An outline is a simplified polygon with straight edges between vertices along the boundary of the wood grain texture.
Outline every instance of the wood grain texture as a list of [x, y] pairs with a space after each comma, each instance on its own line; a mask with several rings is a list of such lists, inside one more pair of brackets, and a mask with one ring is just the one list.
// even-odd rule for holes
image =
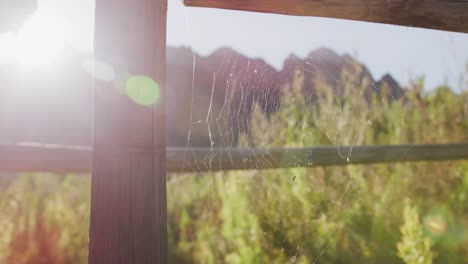
[[165, 113], [164, 100], [159, 100], [152, 106], [142, 106], [131, 100], [124, 91], [127, 77], [141, 75], [151, 78], [158, 84], [164, 99], [165, 72], [166, 22], [167, 8], [167, 0], [96, 0], [95, 42], [95, 57], [113, 66], [122, 82], [109, 82], [95, 81], [95, 107], [92, 176], [89, 263], [94, 264], [155, 264], [167, 262], [166, 178], [165, 157]]
[[[409, 145], [356, 146], [352, 147], [346, 146], [328, 146], [305, 148], [275, 148], [267, 149], [227, 148], [192, 148], [188, 149], [182, 148], [168, 148], [166, 153], [167, 157], [166, 167], [168, 172], [193, 172], [231, 170], [266, 169], [298, 167], [329, 166], [337, 166], [353, 164], [364, 164], [398, 162], [461, 160], [468, 160], [468, 143], [462, 144]], [[70, 172], [89, 173], [91, 169], [91, 148], [83, 147], [68, 147], [25, 145], [10, 145], [0, 144], [0, 171], [22, 172], [27, 171], [48, 171], [61, 173]]]
[[468, 32], [468, 1], [464, 0], [184, 0], [184, 4], [188, 6], [216, 8], [279, 14], [301, 16], [312, 16], [354, 20], [425, 28], [461, 32]]

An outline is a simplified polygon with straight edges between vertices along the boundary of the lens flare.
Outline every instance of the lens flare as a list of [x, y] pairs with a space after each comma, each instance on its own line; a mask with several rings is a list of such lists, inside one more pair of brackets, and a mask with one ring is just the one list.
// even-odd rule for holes
[[433, 240], [443, 244], [450, 245], [454, 246], [459, 244], [466, 240], [466, 234], [464, 226], [456, 221], [453, 215], [450, 210], [444, 207], [440, 206], [432, 209], [424, 218], [424, 229], [426, 234]]
[[143, 75], [137, 75], [129, 78], [127, 81], [125, 86], [128, 97], [136, 103], [140, 105], [148, 106], [152, 105], [157, 102], [160, 96], [160, 87], [155, 81], [148, 77]]
[[83, 67], [85, 71], [95, 79], [98, 80], [107, 82], [111, 82], [115, 80], [116, 78], [116, 74], [113, 67], [109, 64], [99, 60], [95, 59], [86, 59], [82, 64]]
[[441, 236], [447, 233], [447, 224], [445, 220], [439, 215], [434, 215], [426, 217], [425, 221], [425, 225], [430, 234], [436, 236]]

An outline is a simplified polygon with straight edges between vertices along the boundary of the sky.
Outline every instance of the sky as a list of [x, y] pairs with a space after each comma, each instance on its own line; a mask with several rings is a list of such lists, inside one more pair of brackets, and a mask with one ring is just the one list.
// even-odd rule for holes
[[[446, 83], [454, 87], [461, 87], [460, 79], [468, 62], [468, 34], [447, 32], [432, 30], [332, 19], [265, 14], [224, 10], [184, 7], [179, 0], [169, 0], [167, 44], [175, 46], [188, 46], [205, 56], [221, 46], [229, 46], [250, 57], [261, 57], [278, 69], [281, 68], [283, 60], [291, 53], [304, 57], [308, 52], [320, 47], [329, 47], [341, 54], [350, 53], [366, 64], [376, 79], [389, 72], [403, 85], [408, 84], [410, 79], [424, 75], [427, 88]], [[65, 38], [69, 45], [82, 52], [92, 52], [93, 42], [94, 10], [94, 0], [39, 0], [39, 12], [46, 10], [60, 14], [66, 26]]]

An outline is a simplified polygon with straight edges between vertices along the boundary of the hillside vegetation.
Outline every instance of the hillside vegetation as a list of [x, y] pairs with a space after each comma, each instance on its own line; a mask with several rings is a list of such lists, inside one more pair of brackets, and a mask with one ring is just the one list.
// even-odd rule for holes
[[[468, 161], [450, 162], [425, 162], [284, 169], [259, 171], [212, 172], [201, 174], [171, 174], [168, 178], [168, 210], [169, 250], [171, 263], [404, 263], [408, 264], [429, 263], [468, 263]], [[312, 80], [301, 68], [295, 68], [294, 78], [282, 85], [279, 110], [268, 114], [261, 110], [261, 103], [255, 103], [248, 124], [249, 137], [242, 133], [239, 139], [239, 146], [300, 146], [333, 145], [339, 152], [342, 145], [468, 142], [468, 91], [457, 92], [445, 85], [429, 91], [423, 89], [423, 80], [417, 80], [404, 90], [404, 95], [394, 99], [391, 91], [382, 86], [380, 93], [367, 94], [368, 80], [351, 72], [342, 71], [339, 80], [341, 90], [339, 94], [320, 78]], [[0, 183], [0, 263], [86, 263], [90, 196], [90, 178], [86, 175], [25, 174], [21, 175], [1, 175]], [[314, 96], [304, 96], [305, 83], [315, 81]], [[353, 152], [342, 153], [343, 160], [353, 156]]]

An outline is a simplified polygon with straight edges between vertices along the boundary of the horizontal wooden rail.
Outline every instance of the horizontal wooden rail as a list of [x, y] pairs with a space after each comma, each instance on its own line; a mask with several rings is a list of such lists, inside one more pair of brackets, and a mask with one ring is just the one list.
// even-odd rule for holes
[[[324, 166], [394, 162], [436, 161], [468, 159], [468, 143], [461, 144], [408, 145], [348, 146], [325, 146], [306, 148], [213, 148], [167, 148], [167, 169], [171, 172], [183, 172], [260, 169], [269, 169], [299, 167]], [[49, 172], [64, 173], [68, 172], [87, 173], [91, 171], [92, 158], [91, 147], [46, 145], [30, 144], [15, 145], [7, 144], [0, 144], [0, 171], [15, 172]]]
[[312, 16], [345, 19], [389, 24], [427, 28], [450, 31], [463, 32], [468, 32], [468, 1], [464, 0], [362, 0], [184, 0], [184, 4], [188, 6], [216, 8], [281, 14], [301, 16]]
[[69, 172], [84, 173], [90, 173], [92, 166], [92, 153], [90, 147], [76, 146], [68, 146], [47, 144], [25, 143], [20, 144], [0, 144], [0, 171], [15, 172], [50, 172], [65, 173]]

